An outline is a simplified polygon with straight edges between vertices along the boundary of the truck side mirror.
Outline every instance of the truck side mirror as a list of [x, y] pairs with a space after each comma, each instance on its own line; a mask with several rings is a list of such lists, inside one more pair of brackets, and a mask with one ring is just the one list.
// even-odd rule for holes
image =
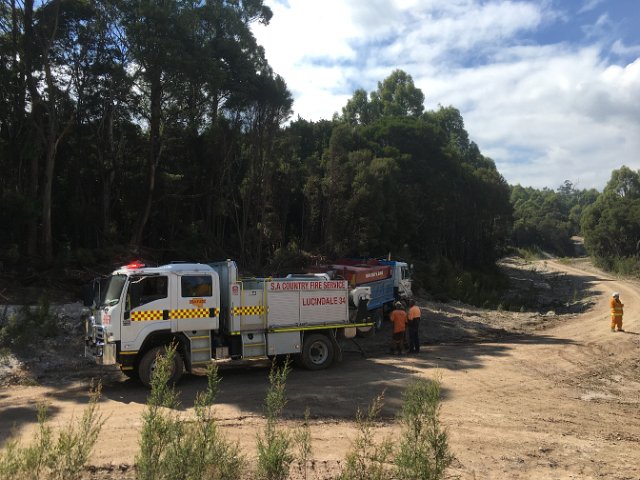
[[82, 295], [83, 305], [86, 307], [92, 307], [94, 306], [93, 297], [94, 297], [93, 292], [93, 284], [91, 285], [84, 285], [82, 288]]

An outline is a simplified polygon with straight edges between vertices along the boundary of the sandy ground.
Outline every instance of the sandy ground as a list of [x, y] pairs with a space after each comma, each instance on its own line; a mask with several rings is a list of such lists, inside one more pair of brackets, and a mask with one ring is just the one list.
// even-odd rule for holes
[[[400, 432], [396, 418], [405, 385], [413, 378], [440, 379], [442, 386], [441, 422], [448, 429], [454, 461], [447, 473], [447, 478], [474, 479], [640, 479], [640, 324], [637, 313], [640, 303], [640, 290], [634, 282], [615, 279], [595, 270], [584, 260], [562, 263], [550, 260], [533, 265], [507, 264], [507, 268], [518, 269], [518, 278], [548, 300], [541, 303], [542, 312], [512, 312], [478, 309], [463, 305], [420, 302], [426, 319], [422, 331], [423, 351], [417, 356], [391, 356], [386, 354], [389, 331], [345, 345], [343, 362], [320, 373], [294, 369], [288, 380], [286, 422], [295, 423], [310, 408], [314, 460], [308, 478], [331, 478], [337, 473], [356, 432], [354, 418], [357, 407], [364, 407], [382, 391], [386, 401], [376, 428], [379, 439]], [[138, 434], [148, 391], [109, 368], [83, 363], [71, 348], [60, 354], [74, 360], [69, 365], [53, 362], [28, 382], [5, 382], [0, 389], [0, 445], [13, 433], [26, 438], [35, 428], [37, 403], [48, 402], [52, 426], [62, 426], [81, 415], [91, 377], [101, 377], [104, 385], [100, 409], [106, 419], [85, 478], [133, 478], [132, 466], [138, 447]], [[263, 425], [262, 404], [268, 381], [268, 366], [258, 365], [224, 370], [215, 413], [229, 439], [237, 440], [250, 459], [255, 455], [255, 437]], [[609, 333], [608, 299], [615, 289], [625, 305], [624, 333]], [[197, 391], [205, 389], [205, 378], [189, 375], [179, 385], [184, 413], [189, 414]], [[291, 478], [300, 478], [294, 467]]]

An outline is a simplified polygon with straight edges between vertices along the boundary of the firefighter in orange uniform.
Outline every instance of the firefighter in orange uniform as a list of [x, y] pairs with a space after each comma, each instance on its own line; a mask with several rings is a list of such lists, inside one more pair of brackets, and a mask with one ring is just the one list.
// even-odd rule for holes
[[421, 317], [421, 310], [416, 304], [415, 300], [412, 299], [410, 302], [410, 306], [408, 314], [408, 324], [409, 346], [409, 353], [420, 353], [419, 328]]
[[624, 304], [621, 303], [618, 292], [614, 292], [610, 301], [611, 317], [611, 330], [612, 332], [616, 331], [616, 327], [618, 332], [624, 332], [622, 327], [623, 311]]
[[407, 315], [400, 302], [395, 302], [395, 308], [390, 315], [390, 319], [393, 324], [393, 341], [390, 353], [395, 353], [399, 355], [403, 353], [403, 347], [407, 322]]

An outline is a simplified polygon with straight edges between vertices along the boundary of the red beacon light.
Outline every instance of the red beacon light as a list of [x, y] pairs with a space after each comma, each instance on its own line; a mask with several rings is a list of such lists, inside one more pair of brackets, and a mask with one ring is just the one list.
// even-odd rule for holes
[[137, 269], [145, 267], [145, 264], [137, 260], [130, 262], [129, 264], [125, 266], [125, 268], [130, 269]]

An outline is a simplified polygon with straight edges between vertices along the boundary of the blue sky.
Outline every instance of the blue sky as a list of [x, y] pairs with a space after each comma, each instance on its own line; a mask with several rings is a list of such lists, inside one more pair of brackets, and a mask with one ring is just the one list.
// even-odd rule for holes
[[425, 95], [425, 109], [451, 105], [461, 110], [470, 138], [478, 144], [483, 154], [493, 159], [498, 169], [510, 184], [555, 189], [568, 179], [579, 188], [603, 188], [613, 170], [625, 165], [638, 171], [640, 165], [640, 0], [315, 0], [265, 0], [275, 13], [269, 26], [254, 25], [254, 33], [274, 70], [283, 76], [294, 97], [294, 115], [310, 120], [328, 119], [341, 110], [356, 88], [372, 90], [397, 67], [409, 73]]

